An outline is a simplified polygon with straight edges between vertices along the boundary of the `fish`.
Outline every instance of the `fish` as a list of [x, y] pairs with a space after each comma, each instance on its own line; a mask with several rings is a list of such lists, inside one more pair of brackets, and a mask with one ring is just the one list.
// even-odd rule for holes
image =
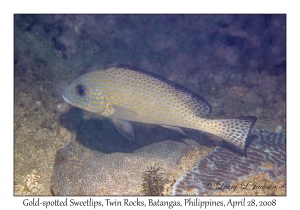
[[80, 76], [73, 81], [63, 90], [62, 95], [65, 102], [74, 106], [93, 113], [96, 116], [100, 115], [111, 119], [112, 122], [118, 131], [130, 141], [135, 141], [135, 136], [132, 122], [137, 122], [158, 125], [186, 134], [182, 128], [198, 130], [206, 133], [211, 134], [224, 142], [226, 147], [238, 153], [243, 156], [247, 156], [247, 148], [253, 139], [249, 134], [253, 126], [257, 119], [255, 116], [248, 116], [236, 117], [225, 119], [213, 119], [205, 117], [211, 113], [212, 109], [211, 105], [202, 97], [180, 85], [163, 77], [147, 71], [124, 65], [116, 65], [103, 70], [99, 70], [87, 73]]

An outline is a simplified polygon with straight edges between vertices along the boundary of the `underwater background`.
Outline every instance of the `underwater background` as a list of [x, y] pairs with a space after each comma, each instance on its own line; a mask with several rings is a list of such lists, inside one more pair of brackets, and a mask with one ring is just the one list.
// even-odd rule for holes
[[[286, 15], [14, 15], [14, 195], [139, 195], [148, 194], [142, 189], [141, 178], [148, 165], [159, 164], [163, 175], [162, 194], [167, 195], [184, 193], [191, 194], [285, 195], [285, 141], [286, 121]], [[106, 68], [118, 64], [125, 64], [152, 72], [182, 85], [205, 98], [212, 106], [211, 118], [227, 118], [252, 115], [258, 118], [254, 129], [259, 138], [249, 149], [260, 154], [266, 154], [267, 158], [246, 159], [229, 151], [227, 165], [233, 168], [230, 172], [234, 180], [222, 177], [218, 180], [232, 186], [234, 182], [257, 180], [261, 183], [268, 183], [277, 188], [237, 191], [227, 190], [221, 191], [215, 190], [199, 192], [194, 187], [202, 181], [198, 177], [217, 184], [217, 180], [207, 178], [216, 168], [221, 174], [223, 169], [217, 164], [207, 165], [212, 168], [203, 174], [203, 168], [196, 173], [194, 167], [210, 160], [210, 155], [215, 155], [214, 160], [218, 160], [218, 155], [224, 159], [214, 141], [210, 141], [210, 137], [198, 131], [187, 130], [188, 137], [183, 137], [177, 133], [158, 126], [134, 123], [137, 142], [130, 142], [117, 131], [108, 119], [94, 119], [91, 115], [64, 102], [61, 95], [63, 88], [80, 75], [88, 72]], [[190, 184], [189, 173], [193, 173], [193, 180], [197, 181], [188, 189], [174, 189], [183, 185], [176, 180]], [[245, 167], [245, 161], [253, 161], [253, 167]]]

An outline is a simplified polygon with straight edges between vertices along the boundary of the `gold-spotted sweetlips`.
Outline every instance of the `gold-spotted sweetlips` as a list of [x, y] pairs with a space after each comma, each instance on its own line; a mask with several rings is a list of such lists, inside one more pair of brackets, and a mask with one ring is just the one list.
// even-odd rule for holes
[[181, 128], [188, 128], [202, 131], [216, 136], [233, 146], [233, 150], [245, 156], [249, 140], [248, 135], [257, 118], [253, 116], [248, 116], [226, 119], [211, 119], [204, 117], [210, 113], [212, 109], [209, 103], [203, 98], [180, 85], [152, 73], [142, 70], [135, 69], [131, 67], [123, 66], [114, 66], [105, 70], [101, 70], [88, 73], [82, 75], [76, 79], [64, 90], [62, 95], [65, 101], [70, 104], [85, 110], [110, 118], [118, 131], [131, 141], [135, 140], [133, 127], [130, 121], [160, 125], [184, 133]]

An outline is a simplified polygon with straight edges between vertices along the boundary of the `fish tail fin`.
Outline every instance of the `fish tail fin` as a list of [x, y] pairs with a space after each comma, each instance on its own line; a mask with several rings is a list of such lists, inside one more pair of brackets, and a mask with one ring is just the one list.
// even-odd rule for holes
[[242, 117], [238, 117], [229, 119], [216, 119], [211, 121], [212, 126], [209, 127], [211, 128], [209, 132], [219, 137], [224, 140], [224, 142], [223, 146], [240, 154], [244, 156], [247, 156], [247, 151], [246, 153], [247, 148], [250, 144], [256, 137], [255, 135], [249, 135], [250, 132], [257, 119], [255, 116], [246, 116]]

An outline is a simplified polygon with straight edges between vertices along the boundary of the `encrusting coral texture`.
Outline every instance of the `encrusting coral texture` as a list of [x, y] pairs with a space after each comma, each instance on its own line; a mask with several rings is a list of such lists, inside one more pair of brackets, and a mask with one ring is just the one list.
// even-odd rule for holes
[[[247, 151], [247, 157], [241, 156], [221, 147], [217, 147], [214, 151], [204, 158], [200, 160], [192, 170], [177, 180], [177, 181], [174, 185], [172, 193], [174, 195], [203, 195], [214, 194], [220, 191], [229, 190], [232, 192], [236, 190], [233, 182], [247, 180], [250, 176], [254, 176], [258, 174], [264, 174], [274, 181], [285, 178], [286, 172], [286, 135], [283, 133], [276, 133], [265, 130], [254, 130], [252, 133], [256, 134], [258, 138], [252, 142]], [[248, 190], [251, 184], [251, 189], [255, 188], [255, 183], [242, 182], [238, 187]], [[268, 183], [264, 184], [260, 183], [260, 188], [269, 188], [273, 190], [279, 186], [267, 186]]]

